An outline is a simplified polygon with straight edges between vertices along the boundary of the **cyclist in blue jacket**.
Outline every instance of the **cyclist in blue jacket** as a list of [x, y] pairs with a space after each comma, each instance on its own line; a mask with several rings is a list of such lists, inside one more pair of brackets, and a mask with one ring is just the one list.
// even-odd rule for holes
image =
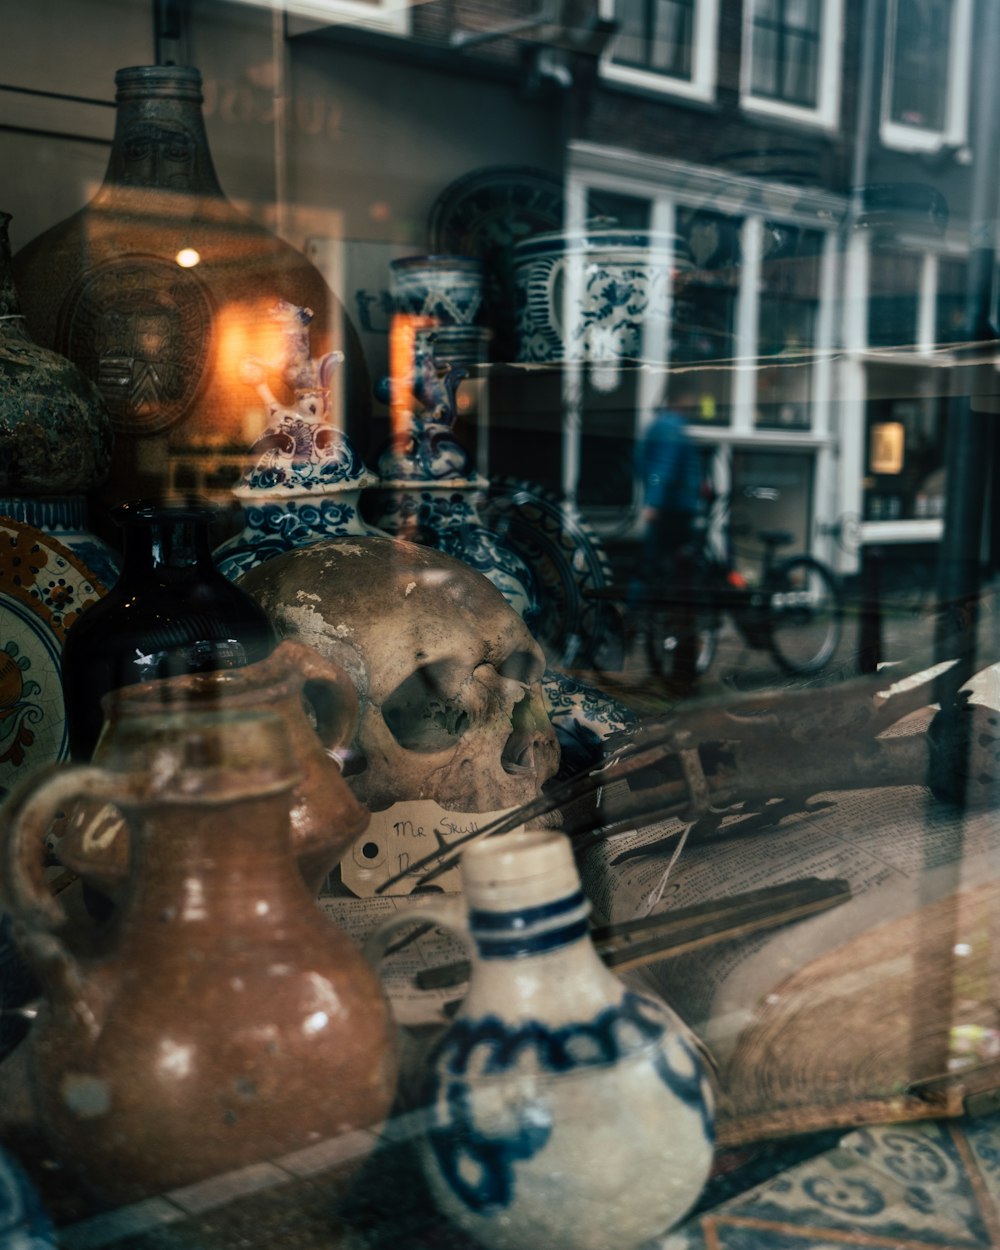
[[641, 564], [630, 587], [629, 606], [633, 609], [650, 596], [661, 598], [675, 594], [681, 618], [679, 626], [686, 637], [679, 639], [674, 671], [682, 686], [694, 684], [693, 626], [690, 622], [690, 640], [683, 625], [693, 614], [684, 596], [684, 581], [690, 583], [695, 520], [701, 507], [702, 464], [698, 449], [686, 432], [684, 412], [694, 406], [698, 397], [688, 388], [678, 389], [669, 406], [659, 409], [635, 450], [635, 470], [643, 491]]

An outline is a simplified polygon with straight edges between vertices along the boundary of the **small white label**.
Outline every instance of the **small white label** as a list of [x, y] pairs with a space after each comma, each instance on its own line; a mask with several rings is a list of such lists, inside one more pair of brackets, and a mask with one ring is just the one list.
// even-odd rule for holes
[[[438, 853], [446, 854], [451, 844], [484, 828], [513, 809], [480, 813], [459, 813], [446, 810], [432, 800], [416, 800], [397, 803], [382, 811], [372, 813], [369, 827], [352, 845], [340, 863], [342, 883], [358, 897], [372, 897], [382, 884], [402, 873], [407, 874], [391, 886], [388, 893], [409, 894], [425, 874], [434, 868], [433, 862], [418, 868], [412, 867]], [[457, 865], [433, 879], [435, 889], [454, 892], [460, 889]]]

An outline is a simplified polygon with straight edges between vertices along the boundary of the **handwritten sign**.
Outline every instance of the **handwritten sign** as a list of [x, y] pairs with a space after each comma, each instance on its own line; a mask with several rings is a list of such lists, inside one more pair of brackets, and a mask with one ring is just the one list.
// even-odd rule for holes
[[[459, 813], [445, 810], [431, 799], [396, 803], [383, 811], [373, 813], [368, 828], [352, 845], [340, 862], [342, 883], [358, 897], [371, 897], [384, 882], [402, 872], [410, 874], [392, 886], [392, 894], [409, 894], [428, 868], [409, 870], [412, 865], [439, 851], [445, 852], [453, 842], [484, 827], [505, 814], [506, 810], [478, 813]], [[460, 889], [457, 866], [433, 880], [434, 888], [454, 892]]]

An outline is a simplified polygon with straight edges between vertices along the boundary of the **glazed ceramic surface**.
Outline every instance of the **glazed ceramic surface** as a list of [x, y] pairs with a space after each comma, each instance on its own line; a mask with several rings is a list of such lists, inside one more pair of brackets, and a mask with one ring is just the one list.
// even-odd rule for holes
[[263, 499], [243, 504], [243, 531], [215, 549], [214, 553], [219, 570], [229, 579], [236, 581], [247, 571], [280, 554], [333, 537], [383, 535], [383, 530], [365, 522], [358, 510], [360, 489], [327, 495], [296, 497], [279, 500]]
[[543, 675], [542, 684], [544, 703], [560, 745], [560, 766], [557, 778], [562, 780], [593, 767], [601, 761], [604, 741], [609, 737], [637, 724], [638, 716], [633, 710], [591, 684], [560, 671], [549, 668]]
[[[394, 1097], [396, 1070], [394, 1031], [377, 978], [353, 943], [316, 908], [291, 855], [288, 812], [298, 770], [280, 717], [187, 710], [154, 718], [142, 767], [122, 774], [91, 766], [63, 767], [20, 788], [3, 807], [2, 901], [19, 925], [23, 949], [43, 982], [46, 995], [30, 1033], [28, 1059], [38, 1124], [55, 1158], [107, 1203], [129, 1202], [381, 1123]], [[41, 867], [42, 834], [56, 811], [80, 798], [118, 806], [129, 824], [133, 870], [121, 911], [96, 947], [73, 941]]]
[[[282, 719], [288, 744], [296, 759], [299, 775], [291, 795], [288, 812], [292, 850], [307, 887], [315, 895], [342, 852], [368, 824], [368, 813], [352, 796], [332, 755], [350, 741], [357, 724], [358, 704], [354, 686], [343, 669], [300, 642], [285, 639], [267, 659], [241, 668], [189, 675], [130, 686], [109, 695], [104, 702], [104, 725], [93, 755], [94, 762], [119, 775], [141, 767], [152, 746], [147, 736], [159, 717], [175, 713], [179, 708], [216, 709], [233, 714], [266, 710]], [[80, 803], [48, 838], [56, 859], [107, 898], [122, 901], [131, 868], [129, 833], [117, 810]]]
[[378, 527], [384, 532], [434, 548], [463, 561], [490, 580], [531, 629], [536, 612], [532, 573], [524, 560], [512, 550], [504, 546], [482, 522], [476, 503], [483, 491], [476, 481], [460, 479], [449, 484], [389, 483], [379, 492], [380, 509], [377, 514]]
[[678, 238], [602, 227], [576, 236], [559, 233], [533, 237], [516, 245], [513, 262], [517, 292], [518, 359], [527, 362], [556, 362], [573, 359], [602, 363], [643, 358], [651, 323], [667, 324], [676, 272], [692, 268], [685, 244]]
[[576, 658], [580, 636], [589, 630], [593, 608], [585, 591], [609, 587], [613, 583], [610, 564], [600, 539], [573, 506], [530, 481], [502, 477], [491, 481], [481, 513], [486, 526], [532, 570], [539, 607], [536, 635], [551, 664]]
[[86, 501], [83, 495], [45, 495], [37, 496], [25, 495], [21, 496], [0, 496], [0, 517], [8, 517], [42, 531], [71, 551], [100, 581], [107, 590], [113, 587], [121, 571], [121, 555], [86, 527]]
[[289, 405], [276, 398], [265, 380], [266, 372], [260, 362], [248, 359], [243, 366], [266, 406], [269, 424], [249, 449], [245, 468], [233, 493], [243, 509], [244, 529], [213, 552], [220, 571], [232, 580], [262, 562], [291, 549], [333, 537], [381, 533], [362, 518], [358, 509], [361, 492], [378, 480], [365, 466], [349, 437], [331, 423], [331, 382], [343, 356], [332, 352], [318, 359], [311, 358], [307, 326], [313, 321], [311, 311], [285, 303], [272, 308], [272, 318], [284, 328], [284, 380], [295, 396]]
[[521, 166], [489, 166], [462, 176], [444, 189], [432, 207], [428, 225], [429, 242], [434, 250], [478, 257], [484, 268], [484, 317], [494, 332], [495, 359], [506, 361], [513, 359], [517, 339], [512, 317], [514, 288], [511, 260], [513, 244], [530, 236], [559, 229], [564, 221], [563, 181], [547, 171]]
[[62, 684], [62, 654], [66, 633], [83, 611], [98, 602], [106, 590], [98, 578], [73, 552], [40, 530], [0, 516], [0, 801], [18, 778], [39, 767], [67, 758], [70, 749]]
[[112, 422], [98, 388], [70, 361], [31, 339], [13, 278], [8, 233], [9, 214], [0, 212], [0, 491], [20, 495], [83, 492], [102, 482], [112, 461]]
[[478, 513], [478, 501], [486, 484], [473, 470], [471, 456], [453, 433], [457, 414], [456, 394], [466, 370], [450, 365], [439, 377], [432, 347], [424, 347], [416, 352], [414, 392], [425, 412], [408, 414], [408, 427], [396, 435], [378, 457], [379, 484], [376, 513], [377, 524], [384, 532], [440, 550], [470, 565], [494, 584], [531, 629], [536, 605], [531, 569], [515, 551], [507, 547], [484, 525]]
[[[586, 905], [567, 838], [552, 831], [503, 835], [474, 844], [462, 856], [463, 901], [414, 907], [408, 915], [459, 926], [469, 935], [472, 970], [469, 991], [452, 1024], [428, 1061], [425, 1126], [419, 1153], [439, 1208], [484, 1247], [508, 1250], [557, 1245], [567, 1250], [628, 1250], [669, 1229], [695, 1201], [709, 1173], [713, 1150], [713, 1095], [688, 1032], [660, 1001], [629, 989], [602, 965], [589, 938]], [[368, 952], [375, 959], [407, 918], [396, 917], [376, 933]]]
[[483, 267], [480, 260], [468, 256], [429, 255], [407, 257], [390, 262], [390, 288], [395, 312], [434, 319], [438, 324], [468, 327], [477, 323], [482, 312], [483, 294]]

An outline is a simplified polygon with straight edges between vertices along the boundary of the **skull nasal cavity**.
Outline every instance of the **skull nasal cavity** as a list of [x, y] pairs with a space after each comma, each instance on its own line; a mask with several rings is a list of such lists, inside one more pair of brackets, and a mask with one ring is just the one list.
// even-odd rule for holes
[[535, 748], [538, 737], [537, 715], [530, 692], [524, 696], [513, 708], [511, 719], [512, 731], [505, 744], [501, 756], [501, 764], [506, 773], [516, 775], [534, 771], [536, 767], [535, 757]]
[[444, 687], [452, 666], [441, 662], [420, 667], [401, 682], [382, 704], [382, 715], [388, 729], [400, 746], [411, 751], [428, 753], [440, 751], [456, 745], [470, 727], [469, 714], [456, 699], [448, 695]]

